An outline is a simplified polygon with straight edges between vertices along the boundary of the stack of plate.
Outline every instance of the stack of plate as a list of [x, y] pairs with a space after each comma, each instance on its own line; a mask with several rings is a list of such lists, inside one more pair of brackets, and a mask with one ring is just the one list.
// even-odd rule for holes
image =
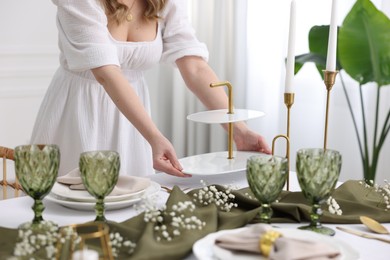
[[257, 152], [233, 151], [233, 159], [228, 159], [228, 151], [221, 151], [223, 152], [218, 152], [202, 154], [192, 156], [179, 159], [179, 161], [183, 168], [183, 173], [195, 175], [215, 175], [233, 173], [241, 172], [246, 170], [247, 159], [254, 155], [258, 156], [265, 155], [265, 154]]
[[[85, 190], [74, 190], [70, 189], [68, 185], [61, 184], [57, 182], [53, 187], [50, 194], [44, 198], [48, 200], [59, 204], [66, 207], [81, 210], [94, 210], [96, 199], [92, 196]], [[131, 193], [120, 195], [110, 195], [105, 198], [105, 209], [108, 210], [118, 209], [128, 207], [140, 201], [144, 196], [147, 197], [151, 196], [159, 192], [161, 187], [158, 183], [151, 181], [149, 186], [141, 190]]]

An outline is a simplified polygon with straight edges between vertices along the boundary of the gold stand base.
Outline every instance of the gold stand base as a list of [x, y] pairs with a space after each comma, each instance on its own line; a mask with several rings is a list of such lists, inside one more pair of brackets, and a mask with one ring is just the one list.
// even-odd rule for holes
[[[223, 81], [225, 82], [211, 83], [210, 86], [211, 88], [216, 87], [223, 86], [227, 86], [228, 90], [228, 114], [234, 114], [233, 107], [233, 88], [230, 82], [228, 81]], [[228, 123], [228, 159], [233, 159], [233, 123]]]

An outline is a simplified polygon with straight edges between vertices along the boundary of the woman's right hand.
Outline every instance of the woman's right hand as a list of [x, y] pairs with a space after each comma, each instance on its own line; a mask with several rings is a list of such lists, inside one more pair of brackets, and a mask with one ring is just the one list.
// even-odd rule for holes
[[123, 75], [119, 67], [112, 65], [107, 65], [92, 70], [93, 73], [96, 79], [104, 88], [118, 108], [123, 114], [137, 129], [150, 144], [152, 148], [153, 162], [153, 167], [155, 170], [164, 172], [171, 175], [182, 177], [190, 177], [192, 176], [182, 173], [182, 168], [178, 160], [172, 144], [161, 134], [153, 122], [150, 116], [146, 111], [138, 96], [127, 80]]
[[155, 139], [151, 144], [153, 159], [153, 168], [158, 171], [164, 172], [171, 175], [181, 177], [191, 177], [191, 175], [185, 174], [182, 171], [182, 167], [179, 162], [176, 155], [175, 151], [171, 143], [162, 135]]

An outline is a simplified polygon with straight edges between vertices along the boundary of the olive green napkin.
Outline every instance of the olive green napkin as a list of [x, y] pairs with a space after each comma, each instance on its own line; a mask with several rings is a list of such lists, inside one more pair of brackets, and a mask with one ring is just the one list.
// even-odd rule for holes
[[[244, 226], [256, 217], [258, 210], [256, 207], [250, 210], [243, 210], [239, 208], [235, 208], [228, 212], [222, 212], [213, 204], [202, 207], [197, 207], [193, 214], [207, 223], [201, 230], [181, 230], [181, 235], [171, 241], [156, 241], [153, 229], [154, 225], [151, 223], [145, 223], [143, 219], [144, 213], [138, 216], [121, 223], [110, 223], [110, 228], [122, 234], [129, 234], [125, 236], [132, 241], [137, 241], [137, 246], [134, 253], [132, 254], [131, 259], [182, 259], [191, 252], [193, 243], [208, 234], [223, 229], [232, 229]], [[178, 202], [191, 201], [194, 193], [198, 190], [190, 192], [188, 195], [181, 191], [178, 187], [174, 187], [166, 203], [167, 209]], [[223, 187], [217, 187], [218, 189], [223, 190]], [[126, 257], [124, 254], [122, 257]]]
[[[207, 223], [201, 230], [182, 230], [181, 235], [170, 241], [163, 240], [159, 242], [155, 239], [154, 224], [144, 222], [144, 213], [120, 223], [109, 222], [110, 232], [118, 232], [125, 238], [137, 244], [131, 259], [182, 259], [190, 253], [194, 242], [210, 233], [225, 229], [232, 229], [244, 226], [249, 223], [254, 223], [258, 221], [257, 216], [260, 205], [248, 188], [231, 192], [236, 196], [235, 201], [239, 206], [228, 212], [222, 211], [213, 204], [205, 206], [198, 206], [193, 213], [197, 218]], [[343, 211], [343, 215], [339, 216], [330, 214], [326, 209], [321, 219], [322, 223], [359, 223], [358, 216], [363, 215], [371, 216], [381, 222], [390, 222], [390, 212], [384, 211], [383, 205], [380, 205], [381, 198], [377, 193], [369, 191], [356, 181], [347, 181], [335, 190], [332, 195], [336, 200]], [[284, 191], [279, 202], [271, 204], [274, 212], [273, 222], [298, 222], [309, 221], [310, 207], [301, 192], [290, 192]], [[17, 233], [15, 229], [0, 228], [0, 259], [4, 259], [11, 255], [16, 241]], [[167, 209], [178, 202], [191, 201], [199, 190], [193, 190], [186, 194], [175, 186], [166, 203]], [[128, 259], [129, 257], [126, 253], [122, 252], [118, 259]], [[215, 185], [218, 190], [226, 190], [221, 186]]]
[[[342, 215], [331, 214], [327, 209], [326, 205], [322, 205], [324, 210], [321, 219], [321, 223], [354, 224], [360, 223], [359, 216], [365, 215], [373, 218], [381, 222], [390, 222], [390, 212], [385, 210], [382, 196], [377, 193], [366, 188], [356, 180], [349, 180], [333, 191], [332, 196], [337, 202], [342, 210]], [[311, 207], [301, 192], [289, 192], [283, 191], [279, 202], [271, 204], [274, 211], [272, 222], [288, 223], [289, 222], [306, 222], [310, 221], [310, 217]], [[257, 202], [253, 202], [258, 206]]]

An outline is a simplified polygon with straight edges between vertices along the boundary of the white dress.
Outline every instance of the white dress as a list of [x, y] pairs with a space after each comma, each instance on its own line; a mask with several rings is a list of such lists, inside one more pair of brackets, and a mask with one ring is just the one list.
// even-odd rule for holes
[[[107, 28], [107, 18], [98, 0], [52, 0], [57, 7], [57, 25], [59, 33], [60, 66], [54, 76], [41, 105], [32, 134], [31, 143], [57, 144], [60, 148], [61, 156], [59, 175], [64, 175], [78, 166], [80, 152], [95, 150], [114, 150], [119, 152], [121, 157], [121, 173], [137, 176], [149, 175], [153, 173], [151, 149], [149, 144], [128, 120], [122, 115], [103, 88], [95, 79], [90, 69], [110, 64], [119, 66], [150, 114], [150, 109], [148, 89], [143, 75], [144, 71], [161, 62], [174, 64], [178, 58], [188, 55], [196, 55], [208, 60], [208, 52], [206, 46], [198, 41], [186, 15], [187, 11], [185, 0], [169, 0], [165, 8], [160, 15], [156, 38], [149, 42], [123, 42], [115, 40], [110, 34]], [[163, 83], [158, 87], [164, 87]]]

